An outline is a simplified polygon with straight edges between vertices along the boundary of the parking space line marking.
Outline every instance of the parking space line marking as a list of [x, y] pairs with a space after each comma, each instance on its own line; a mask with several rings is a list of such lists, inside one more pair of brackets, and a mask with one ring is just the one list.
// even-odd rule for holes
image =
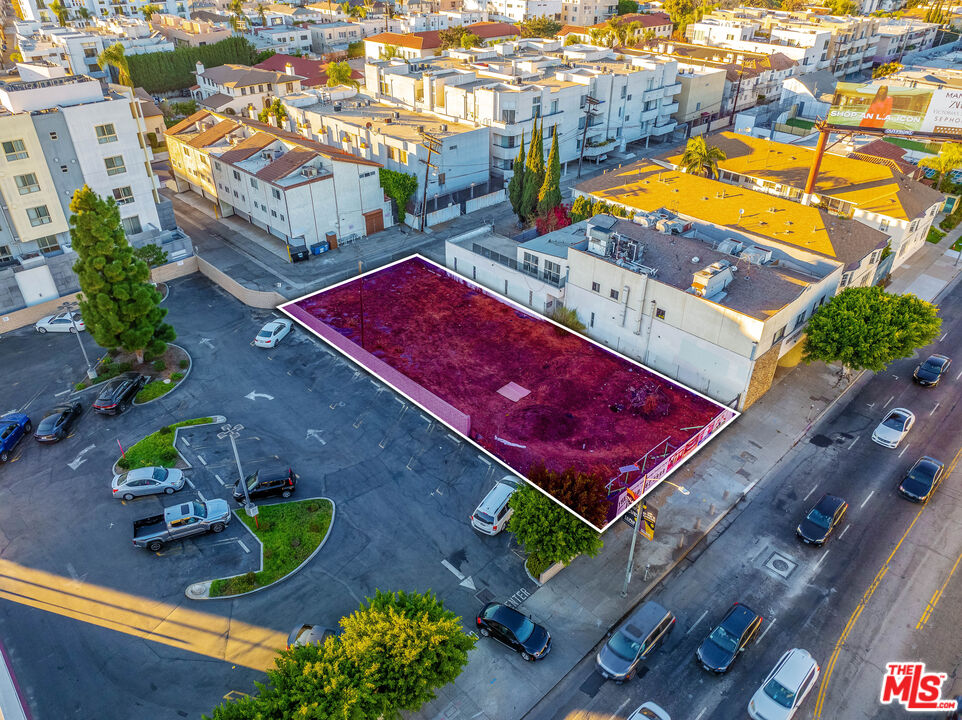
[[201, 502], [206, 503], [206, 499], [204, 495], [199, 491], [197, 491], [197, 494]]
[[948, 334], [948, 331], [941, 336], [940, 341], [944, 341]]
[[707, 609], [693, 624], [688, 630], [685, 634], [687, 635], [695, 629], [695, 628], [708, 613], [708, 610]]
[[250, 553], [250, 551], [248, 547], [244, 544], [242, 540], [238, 539], [237, 541], [238, 543], [245, 552], [246, 553]]
[[934, 414], [934, 413], [940, 406], [940, 402], [937, 402], [934, 407], [930, 412], [930, 416]]
[[894, 396], [893, 394], [883, 406], [883, 408], [888, 407], [888, 405], [894, 400]]
[[190, 443], [188, 439], [185, 437], [186, 438], [181, 438], [183, 442], [186, 446], [190, 447]]
[[816, 570], [828, 555], [830, 551], [826, 550], [821, 556], [814, 566]]
[[850, 525], [846, 525], [845, 527], [839, 535], [839, 539], [841, 539], [847, 531], [849, 529]]
[[707, 707], [703, 708], [702, 709], [694, 719], [695, 720], [700, 720], [707, 711]]
[[224, 482], [219, 475], [215, 474], [214, 475], [215, 479], [223, 486], [225, 486], [225, 484]]
[[961, 372], [957, 375], [956, 380], [962, 379], [962, 371], [959, 371]]
[[900, 452], [897, 457], [901, 457], [905, 452], [909, 446], [910, 445], [906, 445]]
[[817, 485], [812, 487], [805, 497], [803, 498], [803, 502], [807, 500], [814, 493], [817, 488]]
[[198, 460], [200, 461], [202, 465], [206, 466], [208, 464], [204, 457], [200, 455], [197, 455]]
[[613, 714], [609, 716], [608, 720], [615, 720], [615, 718], [620, 718], [622, 712], [629, 702], [631, 702], [631, 698], [627, 698], [621, 705]]
[[865, 499], [860, 506], [860, 509], [863, 509], [870, 499], [874, 494], [875, 490], [871, 490], [868, 495]]
[[858, 441], [860, 438], [860, 436], [856, 436], [855, 438], [849, 446], [848, 450], [849, 449], [852, 449]]
[[478, 460], [487, 466], [491, 466], [491, 462], [485, 458], [479, 455]]
[[54, 397], [59, 397], [68, 393], [73, 392], [69, 388], [65, 390], [55, 394]]
[[777, 618], [773, 617], [769, 622], [765, 629], [756, 642], [759, 644], [771, 628], [775, 623]]
[[196, 488], [192, 481], [188, 478], [187, 480], [186, 478], [186, 483], [189, 485], [192, 490]]

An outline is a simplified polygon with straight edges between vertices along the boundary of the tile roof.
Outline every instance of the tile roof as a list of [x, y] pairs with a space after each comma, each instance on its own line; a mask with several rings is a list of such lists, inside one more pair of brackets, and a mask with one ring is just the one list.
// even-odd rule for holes
[[856, 158], [871, 162], [886, 164], [897, 169], [914, 180], [920, 180], [924, 175], [923, 169], [911, 163], [904, 160], [906, 150], [884, 140], [880, 138], [869, 143], [848, 154], [848, 157]]
[[480, 22], [464, 26], [465, 30], [476, 35], [482, 39], [486, 39], [509, 36], [520, 36], [521, 33], [518, 27], [512, 24], [503, 22]]
[[167, 129], [165, 133], [166, 134], [174, 135], [181, 132], [192, 125], [196, 122], [205, 118], [210, 115], [210, 112], [206, 110], [199, 110], [188, 117]]
[[317, 152], [304, 148], [294, 147], [260, 170], [254, 175], [259, 179], [269, 182], [273, 182], [287, 176], [308, 162], [320, 156]]
[[216, 93], [196, 101], [201, 105], [214, 110], [218, 110], [232, 100], [231, 96], [223, 93]]
[[238, 124], [232, 120], [223, 119], [212, 127], [207, 129], [190, 139], [188, 143], [191, 147], [202, 148], [214, 143], [226, 136], [238, 127]]
[[[283, 54], [276, 54], [253, 67], [260, 69], [280, 71], [286, 71], [285, 65], [291, 64], [296, 74], [303, 77], [302, 85], [308, 87], [326, 85], [328, 78], [326, 71], [327, 62]], [[363, 81], [364, 77], [363, 72], [352, 68], [351, 75], [353, 79]]]
[[227, 64], [207, 69], [201, 74], [204, 78], [218, 85], [238, 87], [264, 83], [277, 83], [290, 82], [301, 79], [297, 76], [293, 76], [280, 72], [259, 69], [237, 64]]
[[372, 42], [419, 50], [427, 50], [440, 48], [441, 42], [439, 31], [425, 31], [427, 32], [409, 33], [405, 34], [390, 32], [385, 32], [370, 36], [366, 40]]
[[858, 263], [873, 251], [887, 246], [888, 235], [854, 220], [837, 217], [817, 208], [746, 188], [663, 168], [646, 159], [583, 182], [577, 189], [596, 198], [649, 212], [664, 208], [678, 214], [753, 235], [775, 244], [794, 246], [812, 253], [839, 260], [846, 266]]
[[239, 142], [230, 149], [220, 155], [220, 159], [225, 162], [231, 164], [245, 160], [249, 158], [264, 148], [276, 141], [275, 138], [265, 133], [258, 132]]

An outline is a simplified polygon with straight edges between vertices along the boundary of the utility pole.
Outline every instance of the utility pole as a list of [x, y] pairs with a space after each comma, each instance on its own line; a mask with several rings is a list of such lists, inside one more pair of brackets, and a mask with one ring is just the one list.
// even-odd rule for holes
[[425, 171], [420, 218], [419, 230], [423, 232], [426, 220], [426, 205], [429, 174], [431, 168], [438, 169], [431, 164], [432, 154], [440, 154], [442, 143], [440, 139], [425, 131], [421, 131], [422, 141], [421, 146], [428, 150], [428, 156], [425, 162]]
[[737, 101], [740, 94], [740, 88], [744, 72], [741, 68], [739, 70], [738, 83], [737, 81], [734, 96], [732, 109], [730, 117], [730, 121], [734, 124], [734, 119], [737, 109]]
[[594, 114], [593, 108], [601, 102], [590, 95], [586, 95], [584, 112], [586, 114], [581, 143], [581, 149], [579, 157], [578, 172], [577, 177], [580, 178], [582, 173], [582, 166], [586, 141], [586, 136], [590, 121]]

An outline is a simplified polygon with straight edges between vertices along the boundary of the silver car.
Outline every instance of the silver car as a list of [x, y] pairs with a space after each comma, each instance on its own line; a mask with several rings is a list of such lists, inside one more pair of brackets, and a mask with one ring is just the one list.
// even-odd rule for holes
[[135, 497], [160, 493], [171, 494], [183, 488], [187, 479], [181, 470], [161, 467], [144, 467], [114, 476], [111, 485], [113, 495], [124, 500], [131, 500]]

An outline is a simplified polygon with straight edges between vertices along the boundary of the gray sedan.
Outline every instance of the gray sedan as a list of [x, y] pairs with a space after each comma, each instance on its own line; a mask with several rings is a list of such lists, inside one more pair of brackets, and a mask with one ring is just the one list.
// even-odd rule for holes
[[117, 475], [113, 479], [111, 485], [113, 495], [124, 500], [130, 500], [138, 496], [163, 493], [170, 494], [183, 488], [187, 479], [181, 470], [161, 467], [144, 467]]

